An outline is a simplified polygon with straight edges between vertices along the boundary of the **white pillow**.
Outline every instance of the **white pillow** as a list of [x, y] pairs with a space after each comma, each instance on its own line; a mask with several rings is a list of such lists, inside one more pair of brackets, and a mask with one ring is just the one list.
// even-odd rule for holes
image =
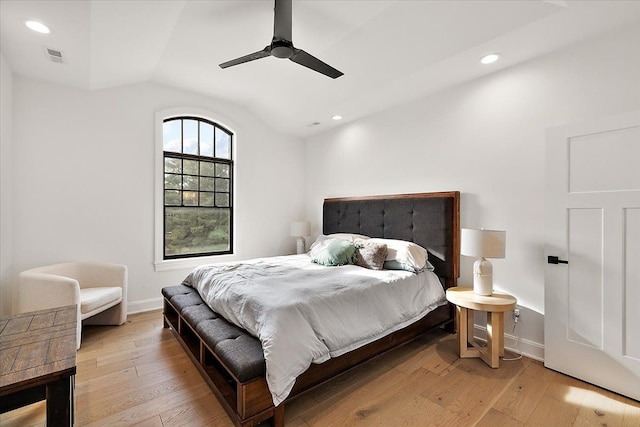
[[319, 235], [314, 242], [309, 248], [309, 255], [313, 258], [317, 256], [319, 252], [325, 248], [329, 243], [332, 239], [331, 239], [324, 235]]
[[354, 242], [357, 240], [367, 240], [371, 238], [369, 237], [364, 235], [349, 233], [333, 233], [335, 234], [330, 234], [325, 237], [331, 238], [338, 239], [350, 240], [348, 241]]
[[373, 238], [367, 241], [386, 244], [388, 252], [385, 261], [396, 261], [400, 264], [403, 265], [416, 272], [423, 270], [427, 263], [428, 254], [426, 249], [412, 242], [392, 239]]
[[311, 246], [310, 245], [309, 251], [316, 251], [320, 248], [318, 246], [327, 240], [333, 239], [346, 240], [353, 243], [357, 240], [367, 240], [371, 238], [363, 235], [348, 233], [333, 233], [335, 234], [323, 235], [319, 235]]

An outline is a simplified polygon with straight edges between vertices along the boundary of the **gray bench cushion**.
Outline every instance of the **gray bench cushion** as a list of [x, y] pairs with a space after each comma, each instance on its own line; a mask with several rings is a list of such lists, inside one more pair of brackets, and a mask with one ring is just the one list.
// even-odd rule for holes
[[173, 306], [181, 313], [183, 312], [185, 308], [196, 305], [203, 305], [204, 303], [198, 293], [180, 294], [173, 296], [170, 300]]
[[266, 371], [263, 351], [259, 340], [242, 329], [230, 323], [221, 316], [211, 310], [203, 301], [195, 289], [182, 285], [162, 288], [162, 293], [181, 314], [207, 345], [221, 360], [239, 381], [244, 382], [260, 376], [264, 376]]
[[198, 293], [195, 289], [183, 285], [174, 286], [166, 287], [161, 290], [163, 296], [170, 300], [173, 296], [177, 295], [181, 295], [193, 293]]
[[215, 351], [232, 372], [236, 373], [237, 378], [243, 382], [259, 376], [264, 376], [266, 371], [266, 366], [262, 348], [258, 339], [246, 333], [235, 338], [221, 341], [215, 346]]
[[216, 319], [206, 320], [201, 322], [197, 325], [196, 330], [202, 339], [218, 356], [240, 381], [246, 381], [265, 374], [266, 368], [263, 352], [259, 340], [236, 326], [220, 317]]
[[200, 304], [194, 305], [183, 308], [182, 314], [187, 321], [192, 327], [196, 328], [199, 323], [205, 320], [215, 319], [219, 317], [216, 313], [211, 310], [206, 304], [202, 303]]

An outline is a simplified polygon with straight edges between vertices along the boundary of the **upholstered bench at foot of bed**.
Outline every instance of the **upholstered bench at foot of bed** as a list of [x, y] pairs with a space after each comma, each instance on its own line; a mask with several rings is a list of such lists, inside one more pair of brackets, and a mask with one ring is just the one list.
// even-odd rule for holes
[[212, 310], [204, 303], [195, 289], [182, 285], [162, 289], [162, 293], [168, 299], [211, 350], [220, 358], [223, 363], [239, 381], [244, 382], [265, 374], [265, 362], [261, 345], [258, 339], [252, 336], [245, 331], [231, 324]]
[[237, 425], [244, 425], [244, 419], [253, 419], [246, 425], [251, 425], [260, 418], [273, 416], [263, 412], [269, 408], [273, 411], [272, 403], [264, 398], [260, 403], [239, 401], [245, 393], [242, 392], [243, 388], [265, 388], [264, 395], [270, 398], [264, 379], [265, 375], [265, 361], [261, 345], [258, 339], [232, 324], [209, 308], [203, 301], [195, 289], [182, 285], [162, 288], [165, 304], [164, 311], [165, 327], [172, 327], [183, 345], [190, 353], [196, 365], [207, 375], [228, 405], [225, 409], [237, 418]]

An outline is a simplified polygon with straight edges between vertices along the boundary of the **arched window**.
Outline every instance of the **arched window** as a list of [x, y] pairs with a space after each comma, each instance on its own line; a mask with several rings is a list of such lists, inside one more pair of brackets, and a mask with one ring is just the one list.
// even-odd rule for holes
[[163, 174], [163, 260], [226, 254], [233, 253], [233, 181], [234, 165], [232, 155], [233, 151], [234, 135], [230, 130], [210, 120], [199, 117], [179, 116], [164, 119], [162, 125]]

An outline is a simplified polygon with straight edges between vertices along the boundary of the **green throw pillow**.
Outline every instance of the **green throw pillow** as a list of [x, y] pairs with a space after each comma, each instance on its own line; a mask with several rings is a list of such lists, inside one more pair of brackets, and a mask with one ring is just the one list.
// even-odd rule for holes
[[315, 263], [327, 266], [337, 266], [349, 264], [354, 264], [356, 261], [356, 246], [349, 241], [336, 239], [329, 242], [325, 247], [320, 250], [312, 260]]
[[391, 260], [389, 261], [384, 261], [383, 268], [387, 270], [403, 270], [408, 271], [414, 273], [419, 273], [423, 271], [429, 271], [434, 272], [435, 268], [427, 259], [425, 266], [420, 269], [416, 269], [407, 264], [400, 262], [396, 260]]

